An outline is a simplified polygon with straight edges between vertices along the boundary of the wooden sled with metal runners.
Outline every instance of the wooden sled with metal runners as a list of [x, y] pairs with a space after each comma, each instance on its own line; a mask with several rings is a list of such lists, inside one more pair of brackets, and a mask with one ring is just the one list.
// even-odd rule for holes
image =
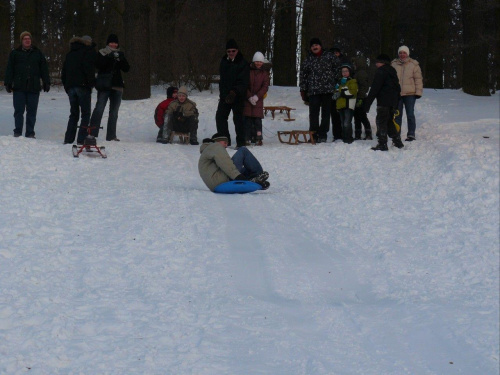
[[296, 110], [293, 108], [286, 106], [264, 106], [264, 115], [267, 115], [268, 112], [271, 112], [272, 118], [274, 121], [275, 117], [275, 111], [279, 111], [279, 113], [286, 113], [287, 118], [284, 119], [284, 121], [295, 121], [295, 119], [291, 118], [290, 113], [292, 110]]
[[189, 144], [190, 134], [191, 133], [172, 131], [170, 135], [169, 142], [170, 144], [173, 141], [175, 136], [177, 136], [178, 137], [181, 144]]
[[[314, 145], [315, 143], [314, 135], [315, 131], [295, 130], [289, 131], [277, 131], [279, 142], [293, 145], [297, 145], [300, 143], [309, 143]], [[286, 139], [282, 139], [282, 135], [284, 138]], [[300, 139], [302, 136], [303, 140]], [[285, 137], [288, 136], [288, 139]]]

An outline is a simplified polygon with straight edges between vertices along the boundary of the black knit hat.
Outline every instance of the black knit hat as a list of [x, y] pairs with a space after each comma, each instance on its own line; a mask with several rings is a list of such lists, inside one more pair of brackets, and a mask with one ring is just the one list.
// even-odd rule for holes
[[310, 47], [315, 44], [317, 44], [321, 46], [322, 46], [322, 44], [319, 38], [315, 37], [311, 39], [310, 42]]
[[172, 98], [173, 94], [178, 91], [178, 88], [173, 86], [169, 87], [168, 86], [166, 93], [167, 91], [167, 98]]
[[229, 49], [239, 49], [239, 48], [235, 40], [233, 39], [229, 39], [227, 42], [226, 46], [226, 50]]
[[118, 38], [116, 34], [110, 34], [107, 39], [107, 40], [106, 44], [108, 45], [110, 43], [115, 43], [119, 44], [119, 42]]
[[379, 63], [390, 64], [391, 60], [389, 56], [385, 54], [379, 54], [375, 60], [376, 63]]
[[228, 141], [228, 137], [220, 133], [215, 133], [212, 137], [211, 139], [215, 142], [222, 141]]

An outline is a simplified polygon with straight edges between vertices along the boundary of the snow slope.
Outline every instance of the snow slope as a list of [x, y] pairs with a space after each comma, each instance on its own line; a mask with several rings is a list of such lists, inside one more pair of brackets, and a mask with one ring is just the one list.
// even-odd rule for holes
[[[41, 95], [36, 128], [37, 139], [13, 138], [12, 97], [2, 90], [0, 94], [0, 374], [429, 374], [499, 374], [499, 96], [476, 98], [451, 90], [427, 90], [417, 104], [417, 141], [386, 153], [370, 151], [375, 141], [291, 146], [278, 143], [276, 130], [308, 128], [308, 108], [301, 103], [297, 88], [272, 87], [265, 104], [294, 106], [295, 122], [285, 123], [282, 116], [264, 118], [264, 146], [251, 149], [270, 173], [270, 190], [244, 195], [217, 195], [209, 192], [197, 174], [198, 146], [155, 144], [157, 130], [152, 118], [155, 106], [164, 98], [164, 89], [156, 87], [150, 100], [122, 101], [118, 127], [119, 142], [105, 142], [108, 160], [88, 155], [73, 159], [70, 145], [62, 145], [70, 105], [63, 90]], [[200, 109], [199, 140], [214, 133], [217, 91], [191, 94]], [[375, 106], [369, 116], [374, 124]]]

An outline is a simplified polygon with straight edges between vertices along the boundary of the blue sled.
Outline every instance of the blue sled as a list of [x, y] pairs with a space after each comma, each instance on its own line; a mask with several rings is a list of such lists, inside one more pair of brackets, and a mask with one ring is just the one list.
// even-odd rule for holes
[[224, 194], [243, 194], [253, 192], [262, 189], [261, 185], [254, 182], [248, 181], [235, 180], [220, 184], [215, 188], [214, 192]]

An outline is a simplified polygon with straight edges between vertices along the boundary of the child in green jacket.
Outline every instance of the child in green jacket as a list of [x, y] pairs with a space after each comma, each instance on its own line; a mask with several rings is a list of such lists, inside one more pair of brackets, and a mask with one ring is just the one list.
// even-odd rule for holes
[[356, 79], [352, 78], [353, 73], [353, 69], [351, 65], [346, 63], [341, 66], [341, 70], [342, 78], [336, 86], [336, 90], [334, 94], [334, 98], [336, 101], [336, 107], [340, 115], [342, 127], [342, 133], [343, 143], [353, 143], [353, 135], [352, 122], [356, 101], [356, 97], [358, 90]]

